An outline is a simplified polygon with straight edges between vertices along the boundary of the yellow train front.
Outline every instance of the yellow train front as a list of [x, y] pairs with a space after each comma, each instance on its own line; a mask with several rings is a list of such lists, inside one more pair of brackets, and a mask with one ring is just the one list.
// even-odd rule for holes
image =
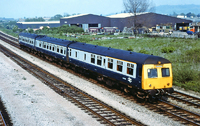
[[[172, 65], [169, 61], [165, 60], [164, 62], [161, 58], [161, 61], [157, 60], [153, 60], [155, 61], [151, 63], [153, 64], [147, 63], [149, 64], [143, 64], [142, 68], [142, 72], [141, 85], [143, 90], [146, 91], [146, 98], [160, 98], [161, 96], [165, 96], [166, 93], [173, 93], [172, 83], [173, 79], [172, 69]], [[138, 94], [138, 95], [139, 96], [141, 93]]]

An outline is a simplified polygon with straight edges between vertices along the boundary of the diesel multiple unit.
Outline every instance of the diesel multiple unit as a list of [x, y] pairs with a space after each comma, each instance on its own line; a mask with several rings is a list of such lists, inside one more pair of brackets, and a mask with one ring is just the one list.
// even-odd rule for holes
[[48, 37], [47, 36], [25, 33], [19, 33], [19, 41], [20, 47], [36, 54], [53, 62], [56, 62], [64, 66], [70, 66], [74, 69], [80, 71], [84, 73], [89, 73], [93, 76], [97, 77], [98, 80], [103, 81], [107, 84], [111, 86], [116, 85], [120, 86], [125, 92], [129, 92], [134, 94], [141, 98], [147, 98], [158, 97], [162, 96], [166, 93], [173, 93], [172, 82], [172, 66], [170, 61], [164, 58], [156, 56], [127, 51], [94, 45], [78, 42], [60, 39]]

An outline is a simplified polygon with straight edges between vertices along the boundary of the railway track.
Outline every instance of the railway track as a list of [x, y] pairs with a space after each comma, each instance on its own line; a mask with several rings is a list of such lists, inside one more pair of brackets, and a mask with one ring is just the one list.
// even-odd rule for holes
[[167, 96], [179, 102], [181, 102], [185, 104], [188, 104], [189, 106], [193, 106], [198, 109], [200, 108], [200, 98], [195, 97], [182, 93], [178, 91], [174, 91], [174, 93], [172, 94], [170, 94]]
[[91, 115], [103, 124], [110, 125], [146, 125], [120, 112], [108, 105], [84, 92], [73, 86], [65, 82], [59, 78], [49, 73], [38, 66], [37, 66], [33, 64], [21, 57], [13, 53], [13, 52], [6, 48], [1, 45], [0, 50], [18, 64], [24, 69], [25, 69], [42, 81], [44, 83], [49, 86], [53, 89], [58, 93], [76, 105], [82, 109], [90, 115]]
[[4, 119], [2, 114], [0, 110], [0, 126], [7, 126]]
[[[174, 119], [175, 120], [179, 121], [183, 124], [188, 125], [200, 125], [200, 118], [199, 114], [189, 111], [184, 109], [179, 106], [173, 104], [167, 101], [158, 101], [157, 103], [153, 104], [142, 102], [138, 102], [138, 100], [132, 96], [126, 95], [125, 96], [123, 91], [123, 94], [121, 91], [117, 90], [113, 90], [101, 84], [98, 84], [98, 82], [96, 80], [90, 79], [90, 81], [94, 82], [99, 85], [106, 89], [115, 93], [127, 99], [142, 105], [151, 110], [156, 112], [167, 116]], [[199, 98], [196, 98], [176, 91], [171, 95], [169, 95], [169, 97], [179, 100], [185, 104], [195, 106], [197, 109], [199, 106]], [[83, 103], [87, 106], [93, 107], [93, 104], [92, 106], [88, 105], [88, 102], [93, 102], [84, 97], [82, 98], [78, 98], [77, 102], [79, 99], [83, 100]], [[60, 93], [61, 92], [72, 92], [70, 91], [65, 91], [64, 88], [66, 88], [65, 86], [61, 85], [60, 86], [58, 82], [59, 91], [61, 89]], [[101, 113], [101, 109], [103, 109], [104, 108], [95, 109], [99, 112], [97, 113]], [[114, 118], [111, 116], [107, 115], [107, 118]], [[89, 111], [87, 110], [83, 107], [82, 109], [83, 109], [87, 112]], [[83, 105], [81, 105], [77, 103], [76, 104], [81, 107]], [[80, 74], [75, 74], [77, 75], [81, 77], [81, 76]], [[103, 120], [102, 119], [98, 117], [99, 120]], [[73, 102], [74, 102], [74, 100], [70, 100]], [[47, 82], [49, 81], [45, 81], [43, 82]], [[82, 78], [86, 78], [84, 77], [82, 77]], [[89, 113], [92, 114], [92, 112]], [[104, 112], [103, 116], [105, 114]], [[96, 103], [91, 103], [94, 104]], [[54, 86], [56, 86], [55, 84]], [[127, 124], [129, 124], [128, 122]]]

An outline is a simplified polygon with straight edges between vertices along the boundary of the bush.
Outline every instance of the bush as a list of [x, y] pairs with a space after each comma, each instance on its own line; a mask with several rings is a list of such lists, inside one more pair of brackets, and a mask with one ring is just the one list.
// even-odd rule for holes
[[150, 53], [146, 50], [144, 48], [143, 50], [142, 48], [139, 52], [139, 53], [148, 54]]
[[127, 49], [127, 51], [133, 51], [133, 49], [130, 45]]
[[186, 52], [187, 60], [190, 61], [194, 61], [192, 62], [196, 61], [194, 62], [200, 62], [200, 48], [196, 48], [196, 49], [189, 50]]
[[161, 49], [161, 52], [164, 53], [171, 53], [175, 51], [176, 50], [175, 47], [165, 47]]

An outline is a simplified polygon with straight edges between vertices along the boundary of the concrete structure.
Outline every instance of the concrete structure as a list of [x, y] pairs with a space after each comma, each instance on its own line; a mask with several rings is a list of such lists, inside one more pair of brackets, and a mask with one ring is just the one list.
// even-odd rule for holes
[[[66, 24], [72, 26], [70, 25], [75, 25], [81, 27], [86, 31], [90, 28], [94, 28], [109, 27], [118, 27], [121, 32], [124, 28], [125, 27], [132, 27], [133, 25], [134, 20], [135, 16], [133, 14], [129, 13], [120, 13], [122, 14], [118, 14], [109, 16], [106, 17], [97, 15], [89, 14], [84, 14], [66, 17], [60, 19], [60, 24], [61, 26]], [[144, 26], [148, 28], [150, 27], [154, 27], [157, 25], [165, 24], [169, 24], [172, 26], [176, 26], [177, 23], [183, 23], [183, 22], [188, 24], [192, 22], [191, 20], [182, 19], [165, 15], [154, 13], [144, 12], [146, 13], [138, 13], [137, 16], [137, 25], [142, 26]]]
[[17, 22], [17, 26], [22, 29], [32, 28], [33, 29], [38, 29], [43, 26], [54, 27], [59, 27], [60, 25], [60, 21], [51, 21], [47, 22]]

